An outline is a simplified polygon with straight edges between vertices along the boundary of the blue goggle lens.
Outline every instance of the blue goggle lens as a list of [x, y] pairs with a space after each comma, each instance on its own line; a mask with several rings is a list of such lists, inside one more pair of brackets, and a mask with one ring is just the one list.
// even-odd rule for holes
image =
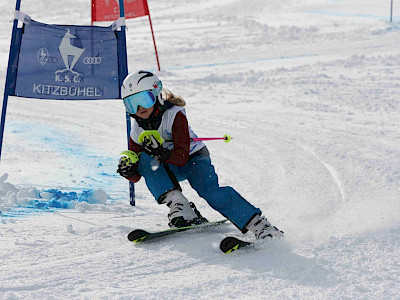
[[151, 91], [145, 91], [135, 94], [134, 94], [123, 99], [124, 104], [127, 110], [130, 114], [136, 114], [138, 106], [140, 106], [147, 109], [148, 108], [152, 107], [155, 103], [156, 100], [155, 97]]

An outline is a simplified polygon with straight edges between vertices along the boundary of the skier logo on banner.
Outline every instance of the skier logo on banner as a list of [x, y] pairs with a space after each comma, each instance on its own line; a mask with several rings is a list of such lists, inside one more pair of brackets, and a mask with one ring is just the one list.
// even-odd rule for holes
[[56, 57], [51, 57], [49, 54], [48, 50], [45, 48], [41, 48], [38, 52], [38, 60], [39, 64], [44, 65], [47, 63], [56, 63], [58, 62], [58, 58]]

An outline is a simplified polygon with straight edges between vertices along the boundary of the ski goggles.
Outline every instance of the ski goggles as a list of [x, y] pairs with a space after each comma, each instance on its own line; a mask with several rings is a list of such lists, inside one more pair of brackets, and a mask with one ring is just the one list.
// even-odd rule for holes
[[144, 91], [129, 96], [123, 99], [123, 101], [127, 111], [131, 114], [136, 114], [138, 107], [139, 106], [140, 106], [147, 109], [151, 107], [155, 104], [156, 100], [155, 96], [154, 95], [151, 91]]

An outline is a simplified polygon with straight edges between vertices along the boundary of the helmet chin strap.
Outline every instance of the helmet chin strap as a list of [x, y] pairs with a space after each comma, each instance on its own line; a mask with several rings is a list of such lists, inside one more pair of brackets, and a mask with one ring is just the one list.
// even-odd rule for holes
[[164, 105], [164, 100], [162, 98], [162, 93], [160, 93], [157, 97], [160, 104], [160, 105]]

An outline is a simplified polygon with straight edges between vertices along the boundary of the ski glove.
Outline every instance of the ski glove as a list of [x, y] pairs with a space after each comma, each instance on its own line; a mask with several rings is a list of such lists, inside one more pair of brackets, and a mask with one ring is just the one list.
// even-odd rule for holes
[[157, 160], [159, 164], [169, 159], [171, 155], [171, 151], [167, 149], [162, 147], [162, 146], [157, 140], [154, 136], [147, 136], [144, 138], [143, 145], [143, 151], [147, 154], [151, 156], [156, 160]]
[[118, 173], [123, 177], [128, 178], [133, 177], [133, 176], [138, 174], [138, 163], [140, 162], [136, 162], [134, 163], [130, 162], [129, 158], [125, 157], [121, 157], [119, 161], [117, 173]]

